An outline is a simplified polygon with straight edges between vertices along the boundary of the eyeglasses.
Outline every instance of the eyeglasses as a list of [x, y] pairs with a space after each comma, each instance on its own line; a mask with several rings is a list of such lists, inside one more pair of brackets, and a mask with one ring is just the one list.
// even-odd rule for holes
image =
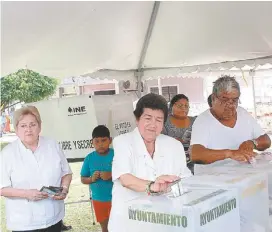
[[221, 105], [238, 105], [238, 103], [240, 103], [239, 97], [237, 98], [232, 98], [224, 99], [224, 100], [220, 98], [217, 96], [215, 96], [220, 102]]
[[23, 129], [27, 129], [27, 128], [31, 129], [37, 127], [37, 124], [35, 123], [30, 123], [29, 125], [25, 124], [19, 124], [18, 126]]
[[174, 104], [174, 105], [179, 108], [183, 108], [188, 109], [191, 107], [189, 105], [185, 105], [177, 103]]

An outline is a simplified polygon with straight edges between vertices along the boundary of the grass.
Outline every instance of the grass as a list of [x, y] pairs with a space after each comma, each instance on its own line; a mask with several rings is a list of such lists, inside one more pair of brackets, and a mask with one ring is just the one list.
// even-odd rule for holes
[[9, 143], [6, 142], [0, 142], [0, 151]]
[[[99, 232], [101, 231], [100, 227], [96, 221], [96, 225], [91, 224], [93, 223], [91, 209], [91, 205], [89, 201], [88, 202], [73, 204], [66, 204], [66, 214], [64, 220], [65, 225], [70, 225], [74, 228], [70, 232]], [[65, 202], [67, 203], [79, 201], [84, 200], [89, 200], [89, 193], [88, 186], [81, 184], [80, 179], [80, 170], [82, 165], [82, 161], [78, 163], [71, 163], [70, 165], [72, 169], [73, 173], [73, 179], [71, 185], [69, 194]], [[7, 232], [6, 226], [5, 215], [5, 207], [4, 200], [5, 199], [1, 198], [1, 232]]]

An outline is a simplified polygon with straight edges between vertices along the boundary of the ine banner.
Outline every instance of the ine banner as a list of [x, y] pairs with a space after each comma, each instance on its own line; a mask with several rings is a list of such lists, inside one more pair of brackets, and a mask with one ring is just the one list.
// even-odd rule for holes
[[99, 96], [91, 96], [85, 95], [66, 98], [55, 99], [33, 103], [30, 104], [37, 107], [40, 113], [42, 121], [42, 135], [55, 139], [59, 142], [60, 146], [68, 159], [81, 159], [94, 150], [92, 144], [92, 129], [98, 125], [106, 125], [110, 130], [112, 137], [132, 131], [135, 127], [135, 119], [133, 115], [133, 102], [137, 98], [132, 94], [121, 94], [123, 95]]

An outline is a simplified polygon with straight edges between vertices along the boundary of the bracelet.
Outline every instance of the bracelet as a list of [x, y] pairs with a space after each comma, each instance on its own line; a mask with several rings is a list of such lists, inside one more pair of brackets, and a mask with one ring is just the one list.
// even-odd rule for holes
[[149, 181], [146, 186], [146, 191], [147, 195], [151, 196], [150, 195], [152, 196], [160, 194], [151, 190], [151, 185], [155, 183], [154, 181]]
[[[149, 181], [146, 185], [145, 193], [146, 191], [147, 195], [150, 195], [151, 194], [150, 189], [150, 187], [152, 183], [152, 181]], [[154, 182], [153, 181], [153, 183], [154, 183]]]
[[253, 142], [254, 148], [255, 149], [257, 150], [258, 142], [258, 141], [255, 139], [251, 140], [252, 144]]

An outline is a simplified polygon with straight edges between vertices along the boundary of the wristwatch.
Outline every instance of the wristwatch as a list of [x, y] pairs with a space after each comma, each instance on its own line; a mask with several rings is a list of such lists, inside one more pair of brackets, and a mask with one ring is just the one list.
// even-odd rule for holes
[[254, 145], [254, 149], [257, 149], [258, 145], [258, 141], [256, 139], [252, 139], [254, 140], [250, 140], [252, 141]]

